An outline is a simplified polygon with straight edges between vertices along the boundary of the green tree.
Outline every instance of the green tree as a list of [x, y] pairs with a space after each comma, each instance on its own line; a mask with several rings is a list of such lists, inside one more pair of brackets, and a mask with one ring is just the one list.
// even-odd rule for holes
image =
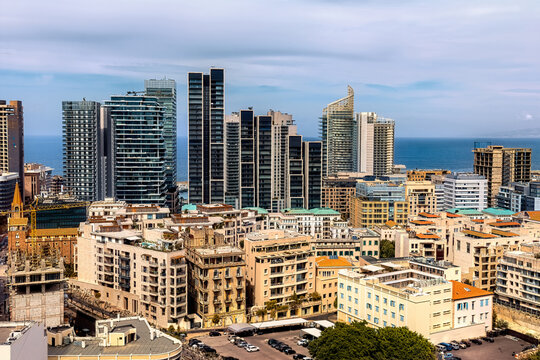
[[267, 314], [267, 310], [262, 308], [261, 308], [257, 310], [256, 309], [255, 315], [256, 315], [263, 320], [264, 320], [265, 315]]
[[219, 315], [218, 314], [214, 314], [214, 316], [212, 318], [212, 322], [214, 325], [218, 325], [221, 319]]
[[310, 343], [309, 350], [312, 356], [318, 359], [333, 360], [435, 360], [434, 348], [427, 339], [417, 333], [411, 331], [404, 327], [396, 328], [387, 327], [376, 330], [367, 326], [365, 322], [354, 322], [350, 324], [338, 323], [332, 328], [324, 330], [321, 336]]
[[428, 340], [419, 334], [411, 331], [405, 327], [384, 327], [377, 330], [378, 349], [377, 359], [422, 360], [429, 360], [434, 359], [434, 348]]
[[528, 360], [540, 360], [540, 350], [538, 351], [537, 351], [528, 357]]
[[321, 296], [318, 292], [314, 292], [310, 294], [309, 297], [311, 301], [317, 301], [321, 300]]
[[383, 239], [380, 243], [380, 257], [383, 258], [391, 258], [395, 257], [395, 244], [394, 242], [389, 240]]
[[265, 306], [267, 311], [271, 313], [270, 314], [271, 318], [275, 318], [277, 309], [277, 301], [275, 300], [271, 300], [267, 302], [266, 301]]

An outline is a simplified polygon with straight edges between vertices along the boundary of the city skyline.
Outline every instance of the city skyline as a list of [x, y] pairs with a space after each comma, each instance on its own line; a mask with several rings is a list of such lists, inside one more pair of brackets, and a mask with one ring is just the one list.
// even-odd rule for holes
[[[107, 13], [100, 12], [100, 4], [78, 12], [74, 4], [29, 5], [24, 1], [12, 5], [2, 19], [4, 37], [0, 41], [0, 98], [19, 99], [25, 104], [26, 135], [53, 135], [61, 133], [61, 101], [86, 99], [98, 101], [132, 90], [142, 90], [142, 79], [168, 77], [176, 80], [178, 88], [178, 132], [187, 129], [186, 90], [187, 71], [201, 71], [213, 65], [227, 69], [229, 82], [225, 114], [252, 106], [257, 114], [272, 109], [293, 114], [301, 134], [310, 137], [318, 136], [316, 128], [322, 108], [342, 94], [348, 84], [353, 87], [357, 96], [356, 112], [373, 112], [400, 121], [395, 137], [529, 135], [539, 114], [537, 78], [537, 48], [527, 40], [538, 27], [538, 5], [531, 1], [522, 1], [506, 4], [492, 2], [440, 4], [417, 1], [405, 4], [392, 1], [382, 4], [341, 1], [337, 3], [300, 1], [268, 5], [237, 2], [223, 4], [210, 2], [177, 4], [164, 1], [158, 3], [160, 11], [150, 14], [144, 3], [135, 3], [128, 8], [113, 3], [107, 5]], [[221, 36], [214, 36], [218, 27]]]

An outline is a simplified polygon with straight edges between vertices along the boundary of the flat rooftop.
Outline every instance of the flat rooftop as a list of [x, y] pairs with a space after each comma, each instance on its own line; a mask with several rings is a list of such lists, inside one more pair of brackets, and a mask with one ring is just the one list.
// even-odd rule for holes
[[213, 248], [194, 248], [193, 250], [197, 253], [203, 256], [221, 255], [234, 254], [244, 254], [244, 251], [236, 247], [225, 245], [226, 246], [221, 246]]
[[150, 333], [152, 330], [144, 320], [135, 318], [128, 319], [113, 320], [112, 328], [123, 328], [127, 326], [133, 326], [136, 330], [137, 338], [133, 341], [124, 346], [110, 346], [108, 347], [100, 346], [101, 338], [83, 338], [85, 345], [83, 349], [81, 341], [75, 341], [70, 344], [57, 347], [48, 346], [48, 356], [54, 356], [62, 355], [64, 356], [71, 355], [75, 356], [79, 355], [84, 356], [127, 354], [147, 355], [152, 354], [160, 354], [174, 351], [182, 346], [179, 340], [174, 340], [167, 336], [158, 336], [153, 340], [151, 340]]
[[255, 241], [274, 240], [285, 239], [304, 238], [308, 236], [302, 234], [290, 231], [279, 230], [275, 230], [265, 229], [267, 230], [262, 230], [248, 234], [246, 237], [248, 240]]

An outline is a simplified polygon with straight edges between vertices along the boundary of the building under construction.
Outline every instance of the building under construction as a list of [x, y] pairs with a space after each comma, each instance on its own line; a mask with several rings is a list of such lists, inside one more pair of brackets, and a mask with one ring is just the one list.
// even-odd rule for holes
[[63, 259], [54, 253], [28, 255], [21, 252], [11, 252], [9, 259], [8, 277], [9, 299], [8, 305], [11, 321], [36, 321], [48, 328], [64, 324], [64, 292], [65, 284]]

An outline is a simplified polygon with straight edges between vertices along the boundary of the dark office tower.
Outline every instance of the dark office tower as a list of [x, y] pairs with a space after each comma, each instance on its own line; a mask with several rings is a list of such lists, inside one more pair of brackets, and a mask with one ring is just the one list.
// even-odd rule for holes
[[163, 110], [164, 115], [163, 118], [165, 149], [165, 165], [167, 188], [168, 207], [174, 212], [177, 206], [177, 187], [176, 183], [177, 175], [177, 122], [176, 99], [176, 84], [175, 80], [169, 79], [151, 79], [145, 81], [145, 90], [147, 96], [157, 97], [159, 103]]
[[93, 101], [62, 101], [63, 128], [63, 156], [64, 184], [67, 189], [75, 198], [85, 201], [95, 201], [99, 199], [98, 190], [98, 183], [100, 179], [99, 171], [98, 146], [98, 139], [100, 123], [100, 103]]
[[224, 69], [210, 69], [210, 74], [197, 73], [193, 72], [188, 73], [188, 159], [189, 201], [193, 203], [224, 203], [224, 176], [225, 170], [224, 155]]
[[225, 203], [233, 206], [236, 208], [240, 208], [240, 117], [239, 113], [233, 113], [233, 114], [225, 117], [225, 162], [226, 166], [225, 179]]
[[166, 177], [164, 156], [165, 152], [163, 112], [157, 98], [153, 97], [133, 95], [114, 95], [102, 105], [108, 108], [112, 125], [112, 140], [114, 144], [114, 173], [115, 195], [118, 200], [130, 203], [147, 204], [155, 204], [161, 206], [166, 206]]
[[303, 142], [303, 146], [304, 186], [304, 204], [305, 208], [310, 209], [322, 207], [321, 206], [322, 173], [322, 142], [318, 141], [310, 141], [308, 142]]
[[19, 178], [19, 188], [24, 189], [24, 132], [23, 107], [21, 101], [11, 101], [8, 103], [4, 100], [0, 100], [0, 175], [3, 173], [14, 172], [18, 174]]
[[288, 207], [293, 208], [304, 208], [304, 198], [303, 189], [304, 185], [303, 172], [302, 145], [302, 136], [298, 135], [289, 136], [289, 144], [288, 169], [287, 173], [289, 181]]
[[272, 121], [272, 116], [257, 116], [256, 121], [256, 155], [257, 160], [256, 167], [257, 174], [256, 185], [257, 192], [256, 193], [257, 206], [266, 209], [271, 209], [272, 203]]
[[243, 208], [256, 206], [256, 171], [255, 167], [256, 163], [255, 130], [254, 114], [252, 110], [241, 110], [240, 113], [240, 207]]

